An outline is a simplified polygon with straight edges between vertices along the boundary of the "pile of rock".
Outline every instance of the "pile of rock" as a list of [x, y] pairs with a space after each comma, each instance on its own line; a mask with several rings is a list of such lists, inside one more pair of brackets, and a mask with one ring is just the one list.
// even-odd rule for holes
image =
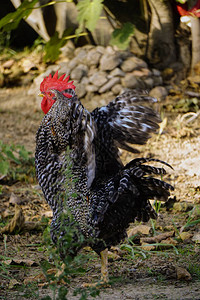
[[[59, 70], [60, 75], [64, 73], [70, 75], [70, 79], [73, 80], [76, 87], [76, 92], [79, 97], [88, 100], [100, 97], [102, 101], [107, 101], [113, 98], [124, 90], [127, 89], [135, 89], [139, 88], [152, 90], [155, 87], [162, 86], [162, 79], [160, 71], [155, 69], [150, 70], [146, 62], [143, 60], [137, 57], [128, 51], [119, 51], [115, 50], [111, 47], [93, 46], [88, 45], [83, 47], [75, 49], [73, 57], [68, 62], [64, 61], [56, 65], [48, 67], [47, 71], [35, 79], [34, 85], [38, 87], [43, 78], [49, 75], [49, 73]], [[161, 91], [161, 98], [163, 93], [166, 95], [164, 91]]]

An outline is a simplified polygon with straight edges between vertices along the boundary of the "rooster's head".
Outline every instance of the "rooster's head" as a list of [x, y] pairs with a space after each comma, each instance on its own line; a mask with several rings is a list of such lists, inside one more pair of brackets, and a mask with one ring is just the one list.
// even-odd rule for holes
[[42, 84], [41, 82], [40, 87], [41, 95], [43, 98], [41, 102], [41, 107], [44, 113], [46, 114], [55, 102], [56, 101], [55, 94], [50, 90], [54, 89], [60, 91], [65, 97], [70, 98], [72, 97], [73, 93], [69, 92], [73, 90], [74, 91], [76, 87], [73, 85], [73, 81], [69, 82], [68, 83], [69, 77], [69, 76], [64, 79], [65, 75], [67, 74], [63, 74], [59, 79], [58, 76], [58, 72], [57, 70], [53, 77], [52, 76], [51, 74], [43, 79]]

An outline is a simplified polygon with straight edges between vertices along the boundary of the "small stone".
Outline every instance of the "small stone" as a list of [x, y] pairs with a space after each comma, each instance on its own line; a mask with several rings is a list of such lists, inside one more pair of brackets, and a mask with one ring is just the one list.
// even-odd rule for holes
[[81, 81], [81, 84], [84, 84], [85, 86], [90, 83], [89, 82], [89, 81], [88, 77], [84, 76]]
[[119, 77], [114, 77], [111, 79], [104, 85], [99, 89], [99, 93], [103, 93], [109, 90], [116, 84], [120, 83], [121, 81]]
[[152, 69], [152, 71], [153, 75], [159, 77], [157, 76], [161, 76], [161, 72], [160, 71], [156, 69]]
[[106, 50], [105, 47], [101, 46], [97, 46], [96, 49], [96, 51], [102, 54], [105, 54]]
[[98, 91], [98, 87], [96, 85], [92, 85], [88, 84], [87, 86], [86, 84], [86, 91], [89, 92], [97, 92]]
[[106, 72], [100, 71], [95, 73], [89, 78], [89, 80], [90, 82], [95, 85], [99, 87], [100, 87], [107, 82], [108, 78], [107, 80], [107, 76]]
[[70, 75], [71, 69], [68, 67], [69, 63], [67, 62], [62, 62], [58, 65], [60, 65], [59, 74], [61, 75], [65, 73], [67, 76]]
[[101, 57], [102, 55], [103, 54], [97, 51], [95, 50], [97, 49], [93, 49], [89, 51], [86, 58], [86, 61], [89, 66], [94, 65], [98, 65]]
[[147, 89], [151, 89], [153, 87], [154, 83], [153, 79], [150, 77], [148, 78], [147, 78], [143, 80]]
[[137, 78], [137, 76], [140, 77], [147, 77], [152, 75], [152, 73], [149, 69], [145, 68], [141, 68], [140, 70], [135, 70], [132, 72]]
[[90, 66], [88, 73], [88, 77], [93, 76], [91, 75], [95, 75], [94, 74], [99, 72], [98, 68], [96, 66], [92, 65], [93, 66]]
[[76, 93], [79, 98], [81, 98], [85, 96], [86, 94], [86, 86], [84, 84], [80, 83], [76, 86]]
[[81, 48], [77, 48], [74, 53], [75, 53], [75, 56], [78, 62], [81, 63], [85, 62], [86, 60], [87, 55], [87, 51], [86, 50]]
[[74, 68], [72, 72], [71, 73], [70, 77], [73, 79], [79, 80], [78, 81], [82, 79], [82, 77], [87, 75], [88, 71], [88, 67], [86, 65], [80, 64], [75, 68]]
[[145, 76], [141, 70], [135, 70], [131, 73], [136, 77], [144, 77]]
[[78, 61], [76, 57], [74, 57], [74, 58], [70, 60], [68, 64], [68, 68], [71, 70], [75, 68], [78, 64]]
[[166, 88], [161, 86], [158, 86], [154, 88], [150, 91], [149, 95], [156, 98], [161, 101], [165, 99], [168, 94], [168, 92]]
[[143, 61], [143, 60], [133, 56], [127, 59], [122, 63], [121, 68], [124, 72], [130, 72], [134, 70], [144, 68], [148, 68], [148, 67], [145, 61]]
[[114, 76], [123, 77], [125, 76], [125, 74], [120, 68], [116, 68], [112, 71], [111, 71], [109, 76], [116, 77]]
[[105, 54], [101, 57], [100, 62], [100, 70], [106, 71], [110, 71], [114, 69], [115, 68], [120, 65], [121, 61], [120, 57], [116, 54], [118, 53], [113, 53], [115, 54]]
[[152, 77], [154, 82], [154, 86], [159, 86], [163, 84], [163, 80], [161, 76], [154, 76]]
[[123, 79], [122, 77], [122, 83], [124, 87], [129, 88], [137, 88], [139, 87], [139, 83], [136, 77], [131, 73], [127, 73]]
[[112, 55], [116, 53], [116, 52], [112, 46], [107, 46], [106, 49], [105, 49], [107, 54]]
[[111, 89], [114, 95], [120, 95], [118, 94], [122, 93], [123, 88], [121, 84], [117, 84], [113, 86], [112, 89]]

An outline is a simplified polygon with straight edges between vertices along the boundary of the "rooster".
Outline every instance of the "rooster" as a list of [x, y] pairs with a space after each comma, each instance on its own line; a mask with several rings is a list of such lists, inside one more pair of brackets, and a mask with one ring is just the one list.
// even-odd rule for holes
[[[117, 97], [106, 106], [94, 109], [91, 113], [85, 109], [76, 95], [74, 83], [69, 81], [69, 77], [65, 78], [65, 74], [58, 78], [58, 71], [54, 76], [50, 75], [44, 79], [40, 86], [41, 93], [43, 97], [41, 106], [45, 114], [36, 136], [36, 149], [35, 158], [37, 177], [45, 198], [53, 212], [53, 218], [51, 224], [51, 236], [53, 241], [59, 248], [60, 255], [63, 260], [68, 253], [73, 257], [82, 246], [88, 244], [101, 256], [101, 283], [108, 283], [107, 250], [118, 243], [126, 237], [126, 229], [135, 219], [147, 222], [151, 218], [156, 218], [156, 213], [150, 204], [149, 199], [167, 200], [173, 187], [169, 184], [152, 176], [166, 174], [165, 170], [145, 163], [156, 161], [171, 167], [166, 162], [149, 158], [136, 158], [124, 166], [119, 155], [119, 147], [131, 152], [138, 152], [129, 144], [144, 144], [150, 136], [150, 134], [158, 129], [159, 117], [152, 109], [141, 105], [142, 102], [150, 102], [155, 100], [146, 94], [134, 90], [123, 93]], [[68, 227], [75, 222], [78, 227], [78, 231], [74, 232], [73, 240], [76, 246], [71, 249], [65, 249], [64, 237]], [[70, 184], [65, 182], [70, 179], [65, 175], [70, 163], [71, 175], [70, 196], [67, 197], [66, 204], [72, 215], [73, 219], [68, 217], [60, 218], [65, 210], [63, 196], [67, 193], [66, 186]], [[78, 243], [80, 234], [84, 236], [84, 243]], [[66, 148], [70, 149], [67, 157]]]

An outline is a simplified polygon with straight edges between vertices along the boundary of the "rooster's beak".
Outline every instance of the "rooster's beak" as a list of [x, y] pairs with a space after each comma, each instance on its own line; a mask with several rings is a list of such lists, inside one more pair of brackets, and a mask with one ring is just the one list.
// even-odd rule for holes
[[40, 97], [44, 97], [44, 95], [45, 94], [41, 93], [37, 95]]

